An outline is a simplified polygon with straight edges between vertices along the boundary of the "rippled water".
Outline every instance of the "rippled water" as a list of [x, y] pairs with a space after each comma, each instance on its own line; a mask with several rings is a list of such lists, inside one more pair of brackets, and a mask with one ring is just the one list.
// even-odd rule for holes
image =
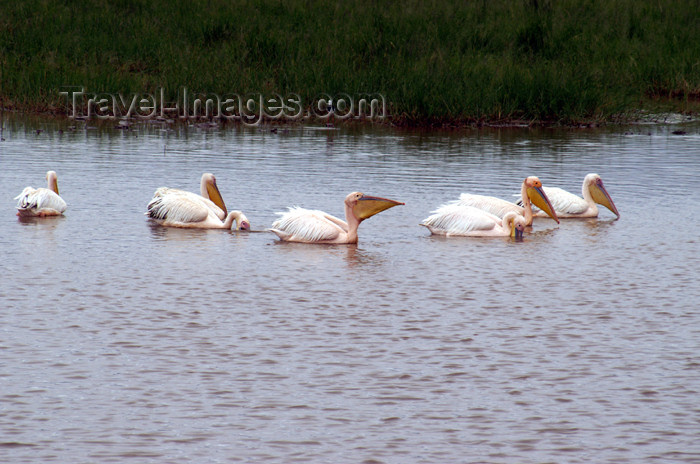
[[[182, 128], [170, 132], [151, 124], [132, 130], [70, 128], [57, 122], [9, 120], [0, 143], [0, 267], [0, 461], [16, 463], [188, 463], [263, 462], [269, 463], [692, 462], [700, 461], [700, 324], [698, 275], [700, 194], [700, 127], [651, 126], [584, 131], [483, 130], [456, 134], [413, 133], [369, 128], [262, 130]], [[521, 243], [509, 239], [435, 238], [417, 224], [434, 208], [466, 191], [510, 198], [526, 175], [538, 175], [544, 183], [579, 192], [584, 174], [599, 172], [622, 215], [618, 221], [605, 209], [599, 219], [555, 222], [541, 218]], [[319, 246], [280, 243], [272, 233], [262, 232], [286, 206], [299, 205], [342, 215], [343, 196], [355, 190], [406, 202], [363, 223], [357, 246]], [[244, 210], [256, 233], [165, 229], [151, 225], [142, 214], [155, 189], [163, 185], [197, 191], [202, 172], [214, 172], [228, 208]], [[27, 185], [41, 186], [47, 169], [57, 170], [61, 192], [70, 207], [63, 218], [19, 221], [12, 198]]]

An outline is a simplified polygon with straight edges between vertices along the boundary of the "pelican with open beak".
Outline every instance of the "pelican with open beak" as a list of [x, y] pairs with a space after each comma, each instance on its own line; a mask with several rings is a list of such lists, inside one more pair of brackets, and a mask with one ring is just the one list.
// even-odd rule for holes
[[312, 210], [296, 207], [290, 207], [288, 211], [283, 213], [276, 213], [282, 216], [273, 223], [270, 231], [275, 233], [282, 241], [310, 243], [339, 244], [358, 243], [358, 227], [362, 221], [387, 209], [404, 203], [388, 199], [365, 195], [359, 192], [352, 192], [344, 199], [346, 221], [345, 221], [319, 210]]
[[532, 203], [539, 208], [559, 224], [559, 219], [547, 195], [543, 189], [542, 183], [538, 177], [534, 176], [529, 176], [523, 182], [521, 186], [521, 191], [522, 205], [513, 203], [496, 197], [463, 193], [457, 203], [461, 205], [475, 207], [483, 210], [502, 218], [509, 212], [514, 212], [524, 217], [527, 226], [532, 225], [533, 219]]

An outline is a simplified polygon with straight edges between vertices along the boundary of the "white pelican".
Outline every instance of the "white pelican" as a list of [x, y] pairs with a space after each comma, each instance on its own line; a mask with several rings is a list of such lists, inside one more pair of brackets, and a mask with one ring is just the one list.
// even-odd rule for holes
[[[610, 196], [604, 186], [601, 178], [598, 174], [590, 173], [583, 179], [582, 192], [583, 198], [562, 189], [554, 187], [544, 187], [545, 192], [549, 198], [558, 216], [562, 218], [584, 218], [597, 217], [599, 213], [596, 203], [604, 206], [615, 214], [619, 219], [620, 215]], [[541, 216], [542, 212], [538, 212], [536, 216]]]
[[405, 203], [383, 198], [368, 196], [358, 192], [352, 192], [344, 200], [346, 222], [319, 210], [309, 210], [297, 207], [289, 208], [288, 212], [278, 213], [281, 217], [274, 222], [270, 230], [276, 234], [282, 241], [313, 243], [342, 244], [357, 243], [358, 239], [357, 229], [362, 221], [380, 212], [397, 205], [403, 205]]
[[527, 222], [524, 217], [512, 211], [507, 212], [502, 219], [488, 212], [472, 206], [461, 205], [457, 202], [453, 202], [440, 207], [420, 224], [428, 228], [433, 235], [455, 236], [477, 236], [481, 237], [500, 236], [512, 236], [516, 238], [521, 238]]
[[214, 175], [210, 173], [204, 173], [201, 179], [201, 195], [181, 190], [164, 187], [159, 188], [155, 191], [153, 199], [148, 204], [146, 214], [163, 226], [189, 228], [215, 228], [230, 229], [235, 221], [236, 225], [236, 230], [241, 229], [246, 230], [250, 229], [250, 223], [244, 214], [240, 211], [234, 211], [228, 212], [218, 189]]
[[31, 186], [27, 187], [14, 199], [18, 200], [17, 207], [17, 215], [21, 217], [32, 217], [55, 216], [62, 215], [67, 208], [67, 204], [59, 195], [57, 180], [57, 174], [53, 171], [46, 172], [47, 188], [41, 188], [35, 189]]
[[521, 188], [521, 197], [523, 201], [522, 206], [496, 197], [463, 193], [457, 203], [466, 206], [472, 206], [483, 210], [502, 218], [508, 212], [514, 212], [519, 215], [524, 216], [527, 226], [532, 225], [533, 219], [532, 203], [545, 212], [559, 224], [559, 220], [549, 199], [542, 186], [542, 183], [537, 176], [529, 176], [523, 182]]

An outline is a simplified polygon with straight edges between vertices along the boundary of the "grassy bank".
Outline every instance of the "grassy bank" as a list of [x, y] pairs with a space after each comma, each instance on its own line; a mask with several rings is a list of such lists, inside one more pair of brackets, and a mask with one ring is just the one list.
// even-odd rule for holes
[[154, 92], [161, 87], [174, 94], [183, 87], [199, 93], [298, 93], [304, 103], [321, 94], [378, 92], [385, 96], [393, 122], [403, 124], [463, 123], [514, 120], [563, 122], [604, 121], [626, 112], [663, 103], [675, 111], [691, 111], [700, 99], [700, 5], [699, 1], [579, 0], [504, 0], [457, 2], [437, 1], [373, 2], [241, 1], [217, 0], [194, 2], [160, 0], [95, 1], [91, 2], [30, 0], [4, 3], [0, 20], [0, 92], [5, 108], [66, 113], [66, 99], [58, 94], [66, 86], [84, 86], [88, 91], [113, 93]]

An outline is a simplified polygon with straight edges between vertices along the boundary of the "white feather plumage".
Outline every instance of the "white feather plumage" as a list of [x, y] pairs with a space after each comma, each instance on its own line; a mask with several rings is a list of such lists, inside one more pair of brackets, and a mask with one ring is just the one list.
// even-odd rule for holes
[[588, 210], [590, 206], [586, 200], [576, 195], [557, 187], [543, 187], [544, 190], [557, 214], [564, 216], [568, 214], [571, 215], [577, 215], [582, 214]]
[[460, 205], [458, 201], [441, 206], [420, 224], [428, 228], [434, 233], [439, 233], [447, 235], [464, 235], [478, 231], [490, 231], [497, 225], [501, 223], [501, 219], [492, 214], [472, 206]]
[[20, 194], [15, 197], [17, 201], [17, 208], [21, 214], [35, 215], [37, 216], [43, 213], [63, 214], [68, 206], [64, 200], [55, 192], [46, 188], [25, 187]]
[[491, 196], [487, 196], [474, 194], [462, 193], [459, 199], [456, 203], [461, 205], [474, 207], [488, 212], [501, 218], [509, 212], [514, 212], [519, 215], [524, 215], [524, 208], [515, 204], [499, 198]]
[[[348, 228], [346, 223], [338, 218], [329, 215], [319, 210], [313, 210], [297, 207], [289, 207], [287, 212], [277, 213], [281, 217], [273, 223], [270, 230], [277, 234], [281, 238], [288, 239], [293, 237], [296, 241], [312, 242], [331, 241], [337, 239], [342, 232], [347, 232]], [[341, 226], [345, 224], [344, 228]]]
[[147, 215], [154, 219], [177, 223], [194, 223], [204, 221], [211, 213], [223, 221], [225, 218], [224, 211], [210, 200], [199, 195], [186, 191], [164, 187], [156, 189], [153, 199], [149, 203], [147, 207]]
[[456, 201], [440, 207], [420, 224], [428, 228], [432, 234], [448, 236], [505, 236], [510, 235], [513, 227], [517, 228], [516, 237], [521, 234], [525, 227], [525, 219], [513, 212], [506, 213], [503, 219], [475, 207], [462, 205]]

